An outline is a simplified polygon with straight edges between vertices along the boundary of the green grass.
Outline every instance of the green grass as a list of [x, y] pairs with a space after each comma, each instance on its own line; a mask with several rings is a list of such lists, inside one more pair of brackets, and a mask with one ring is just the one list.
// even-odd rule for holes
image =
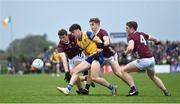
[[129, 89], [124, 83], [112, 74], [109, 74], [105, 75], [108, 81], [114, 84], [118, 85], [118, 96], [111, 96], [111, 94], [109, 90], [97, 84], [96, 83], [96, 88], [91, 88], [90, 91], [90, 95], [88, 96], [82, 96], [75, 94], [76, 86], [73, 87], [73, 90], [69, 96], [65, 96], [58, 91], [57, 91], [56, 87], [59, 86], [65, 86], [66, 84], [64, 80], [63, 81], [64, 76], [63, 74], [59, 77], [53, 77], [50, 75], [21, 75], [23, 76], [17, 75], [0, 75], [0, 103], [58, 103], [56, 102], [63, 103], [120, 103], [152, 103], [156, 102], [157, 103], [180, 103], [180, 74], [158, 74], [158, 76], [162, 79], [169, 90], [171, 92], [172, 96], [169, 97], [163, 96], [162, 92], [152, 83], [144, 73], [140, 73], [138, 74], [134, 74], [135, 81], [138, 86], [140, 92], [139, 96], [127, 97], [125, 96], [127, 93]]

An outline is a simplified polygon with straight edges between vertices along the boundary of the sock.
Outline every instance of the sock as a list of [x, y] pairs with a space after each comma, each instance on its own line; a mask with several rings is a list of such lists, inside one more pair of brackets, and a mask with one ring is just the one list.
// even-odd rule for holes
[[134, 86], [129, 87], [134, 90], [136, 90], [136, 87]]
[[68, 84], [66, 88], [70, 91], [71, 91], [71, 90], [73, 86], [74, 85]]
[[87, 89], [89, 92], [89, 89], [90, 85], [88, 84], [86, 84], [85, 89]]
[[165, 93], [169, 92], [167, 90], [163, 90], [164, 94]]
[[111, 90], [113, 89], [113, 85], [111, 84], [107, 87]]

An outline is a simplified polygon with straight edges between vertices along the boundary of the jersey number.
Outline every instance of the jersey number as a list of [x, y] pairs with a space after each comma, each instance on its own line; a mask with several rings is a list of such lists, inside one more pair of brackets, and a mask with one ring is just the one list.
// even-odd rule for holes
[[146, 41], [143, 36], [144, 35], [140, 35], [140, 43], [144, 43], [142, 44], [147, 45]]

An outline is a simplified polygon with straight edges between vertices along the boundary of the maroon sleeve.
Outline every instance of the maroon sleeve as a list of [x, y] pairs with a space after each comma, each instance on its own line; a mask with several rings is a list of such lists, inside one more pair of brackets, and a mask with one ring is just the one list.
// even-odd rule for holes
[[141, 32], [141, 35], [142, 33], [144, 37], [147, 41], [149, 39], [149, 35], [145, 33]]
[[103, 30], [102, 32], [103, 36], [108, 36], [108, 35], [107, 31]]
[[64, 52], [64, 48], [63, 45], [61, 45], [60, 41], [58, 46], [57, 49], [59, 53]]
[[133, 39], [132, 35], [129, 35], [128, 37], [128, 41], [133, 40]]

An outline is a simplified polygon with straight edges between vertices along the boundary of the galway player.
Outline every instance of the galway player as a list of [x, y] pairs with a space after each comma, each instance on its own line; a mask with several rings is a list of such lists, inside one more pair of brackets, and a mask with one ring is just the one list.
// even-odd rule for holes
[[[59, 53], [59, 54], [61, 57], [65, 71], [65, 76], [64, 80], [66, 80], [66, 82], [69, 82], [71, 77], [70, 72], [69, 68], [70, 69], [71, 69], [77, 65], [82, 61], [84, 60], [84, 59], [83, 55], [78, 55], [80, 54], [79, 51], [79, 47], [76, 42], [76, 40], [74, 36], [70, 34], [67, 34], [67, 31], [65, 29], [61, 29], [60, 31], [59, 29], [58, 35], [60, 39], [59, 45], [58, 45], [57, 49]], [[81, 91], [82, 89], [79, 77], [78, 80], [76, 82], [78, 89], [78, 91]]]
[[120, 78], [127, 84], [128, 84], [128, 83], [124, 81], [121, 71], [120, 71], [121, 69], [118, 63], [117, 54], [114, 49], [113, 49], [111, 45], [109, 36], [108, 35], [107, 31], [101, 28], [100, 27], [100, 22], [99, 18], [91, 18], [89, 21], [89, 22], [91, 29], [95, 35], [99, 37], [103, 43], [104, 47], [103, 48], [103, 52], [104, 60], [110, 64], [112, 68], [112, 70], [116, 76]]
[[[96, 36], [91, 32], [82, 32], [81, 29], [80, 25], [76, 24], [73, 24], [69, 29], [72, 34], [76, 37], [77, 43], [83, 50], [83, 54], [84, 52], [87, 57], [86, 58], [86, 59], [79, 64], [73, 69], [72, 70], [72, 76], [69, 84], [64, 88], [58, 87], [59, 90], [66, 95], [68, 95], [70, 92], [74, 84], [77, 79], [80, 72], [87, 70], [90, 68], [91, 73], [90, 74], [93, 81], [102, 85], [106, 87], [111, 90], [113, 96], [117, 95], [116, 94], [116, 87], [111, 84], [108, 82], [103, 78], [99, 76], [100, 68], [100, 64], [103, 64], [104, 60], [103, 57], [103, 53], [101, 52], [103, 47], [101, 47], [102, 45], [102, 41]], [[97, 42], [97, 46], [96, 44]]]
[[126, 23], [126, 30], [128, 34], [128, 46], [126, 51], [125, 51], [123, 56], [125, 56], [129, 53], [132, 52], [137, 53], [139, 59], [137, 59], [129, 63], [124, 67], [122, 72], [124, 77], [131, 87], [131, 88], [128, 95], [130, 96], [137, 95], [138, 95], [138, 91], [135, 85], [134, 81], [132, 77], [129, 73], [132, 72], [137, 72], [141, 70], [146, 70], [149, 77], [156, 85], [158, 87], [162, 90], [165, 96], [170, 96], [170, 94], [167, 90], [160, 78], [155, 75], [154, 66], [155, 68], [155, 60], [151, 50], [149, 49], [147, 41], [153, 41], [156, 43], [154, 44], [159, 44], [161, 42], [158, 42], [156, 38], [152, 36], [145, 34], [146, 33], [136, 31], [138, 26], [136, 21], [130, 21]]
[[[65, 76], [64, 80], [69, 83], [71, 77], [70, 72], [69, 68], [70, 69], [72, 69], [76, 66], [82, 61], [85, 60], [85, 56], [86, 55], [82, 54], [80, 47], [77, 44], [76, 40], [74, 36], [70, 34], [67, 34], [67, 31], [65, 29], [61, 29], [58, 33], [60, 40], [59, 44], [57, 50], [58, 48], [59, 54], [60, 57], [61, 55], [61, 60], [62, 60], [65, 71]], [[91, 83], [91, 77], [87, 75], [89, 73], [86, 71], [82, 73], [85, 75], [83, 76], [79, 76], [76, 82], [78, 89], [76, 92], [79, 94], [87, 94], [87, 91], [84, 91], [84, 89], [82, 89], [81, 84], [80, 82], [83, 81], [87, 81], [86, 84], [87, 85], [86, 88], [88, 87], [89, 90], [90, 85], [93, 87], [95, 87], [95, 85], [92, 81]]]

